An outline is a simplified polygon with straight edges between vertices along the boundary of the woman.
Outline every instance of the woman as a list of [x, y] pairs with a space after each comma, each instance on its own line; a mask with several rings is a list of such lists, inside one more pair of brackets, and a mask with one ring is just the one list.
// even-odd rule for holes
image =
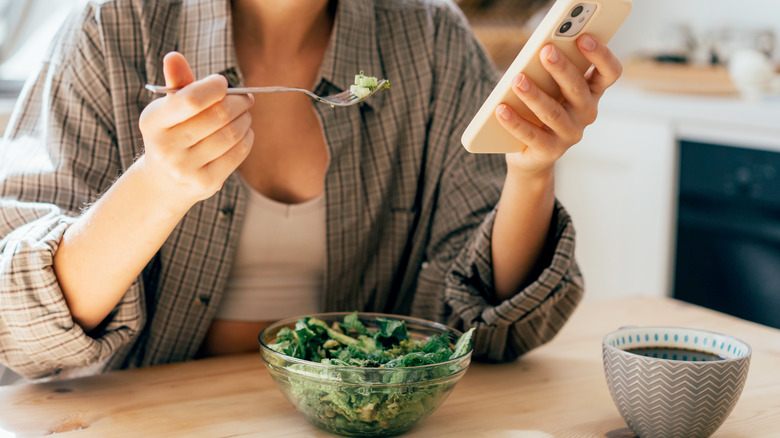
[[[595, 118], [598, 98], [620, 75], [620, 63], [603, 44], [585, 36], [578, 46], [597, 68], [585, 79], [551, 46], [541, 51], [544, 64], [564, 89], [567, 101], [560, 105], [520, 75], [514, 89], [548, 126], [539, 129], [501, 105], [496, 115], [511, 133], [531, 146], [526, 152], [504, 156], [468, 154], [458, 143], [461, 133], [498, 78], [457, 9], [447, 1], [399, 0], [315, 0], [280, 2], [259, 0], [186, 0], [182, 2], [115, 0], [90, 3], [66, 25], [38, 77], [27, 88], [2, 148], [0, 250], [0, 361], [30, 378], [158, 364], [204, 356], [256, 350], [256, 333], [271, 320], [315, 310], [352, 310], [406, 313], [467, 328], [476, 326], [475, 357], [495, 361], [510, 360], [552, 338], [582, 297], [582, 279], [573, 258], [573, 229], [569, 217], [553, 196], [553, 164]], [[379, 93], [360, 106], [334, 109], [294, 94], [225, 96], [227, 86], [288, 85], [326, 94], [346, 89], [360, 70], [392, 81], [392, 90]], [[143, 90], [144, 83], [163, 83], [183, 90], [159, 99]]]

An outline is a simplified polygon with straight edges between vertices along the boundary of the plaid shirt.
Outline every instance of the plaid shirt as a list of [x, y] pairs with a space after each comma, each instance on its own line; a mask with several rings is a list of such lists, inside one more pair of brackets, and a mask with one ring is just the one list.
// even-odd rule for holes
[[[316, 104], [331, 159], [326, 175], [327, 260], [322, 307], [326, 311], [351, 310], [401, 313], [436, 320], [461, 328], [477, 327], [474, 358], [508, 361], [554, 337], [582, 296], [582, 278], [573, 259], [574, 231], [567, 213], [557, 204], [548, 246], [533, 280], [510, 299], [499, 303], [493, 292], [490, 242], [495, 210], [507, 169], [502, 155], [471, 155], [460, 144], [460, 135], [499, 77], [456, 7], [446, 0], [339, 0], [333, 32], [315, 89], [318, 94], [346, 90], [358, 71], [391, 80], [392, 87], [359, 106], [337, 108]], [[193, 358], [210, 324], [225, 285], [240, 232], [247, 195], [234, 174], [214, 196], [193, 206], [99, 329], [88, 334], [72, 321], [51, 264], [63, 232], [142, 152], [139, 113], [155, 97], [143, 89], [145, 83], [164, 83], [160, 62], [167, 51], [178, 50], [188, 59], [197, 78], [223, 71], [233, 86], [243, 83], [232, 46], [229, 0], [107, 0], [89, 2], [66, 23], [37, 75], [25, 87], [0, 149], [0, 362], [28, 377], [55, 376], [65, 371], [98, 366], [112, 369], [154, 365]]]

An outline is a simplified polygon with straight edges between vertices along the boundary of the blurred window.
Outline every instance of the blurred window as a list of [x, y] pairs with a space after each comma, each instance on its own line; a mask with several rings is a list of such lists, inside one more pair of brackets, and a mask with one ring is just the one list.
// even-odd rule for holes
[[34, 72], [38, 63], [44, 55], [50, 42], [74, 4], [76, 0], [0, 0], [0, 97], [16, 97], [25, 79]]

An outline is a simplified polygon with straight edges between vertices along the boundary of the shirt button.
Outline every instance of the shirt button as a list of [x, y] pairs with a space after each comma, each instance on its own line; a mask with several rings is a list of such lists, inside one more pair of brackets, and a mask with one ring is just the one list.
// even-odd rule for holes
[[222, 75], [226, 78], [229, 87], [237, 87], [240, 83], [239, 77], [235, 67], [229, 67], [218, 74]]
[[210, 301], [210, 297], [207, 295], [201, 295], [197, 297], [196, 298], [196, 304], [206, 307]]
[[421, 263], [421, 269], [427, 269], [429, 267], [430, 263], [426, 261]]
[[232, 216], [234, 211], [232, 207], [224, 207], [218, 211], [218, 218], [221, 220], [229, 220]]

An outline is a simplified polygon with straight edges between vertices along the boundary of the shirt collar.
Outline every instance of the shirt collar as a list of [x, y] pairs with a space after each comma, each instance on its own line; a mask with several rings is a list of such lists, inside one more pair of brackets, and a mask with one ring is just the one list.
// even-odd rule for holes
[[[368, 76], [374, 76], [381, 79], [386, 77], [379, 56], [376, 37], [376, 22], [374, 2], [362, 0], [338, 0], [336, 16], [330, 40], [319, 73], [319, 84], [314, 90], [319, 93], [335, 92], [347, 90], [354, 82], [354, 76], [362, 71]], [[228, 79], [231, 86], [237, 86], [243, 83], [237, 61], [232, 38], [232, 24], [229, 0], [216, 1], [210, 0], [183, 0], [183, 15], [182, 32], [178, 44], [178, 49], [189, 62], [195, 77], [199, 79], [216, 72], [224, 74]], [[377, 93], [364, 103], [377, 109], [382, 104], [384, 93]]]

